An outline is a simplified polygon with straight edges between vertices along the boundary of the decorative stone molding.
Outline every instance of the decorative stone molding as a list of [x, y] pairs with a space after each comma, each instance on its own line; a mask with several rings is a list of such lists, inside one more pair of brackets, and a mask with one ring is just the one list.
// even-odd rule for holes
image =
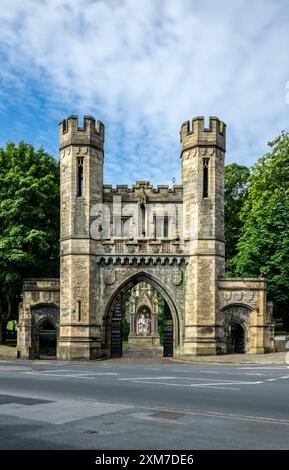
[[171, 273], [171, 282], [174, 286], [178, 286], [182, 283], [183, 277], [183, 273], [181, 269], [174, 269]]

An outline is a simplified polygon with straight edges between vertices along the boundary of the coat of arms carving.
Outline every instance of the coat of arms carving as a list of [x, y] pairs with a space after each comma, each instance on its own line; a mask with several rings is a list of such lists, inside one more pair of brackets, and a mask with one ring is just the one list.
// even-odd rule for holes
[[174, 269], [171, 274], [171, 283], [176, 286], [180, 285], [182, 282], [183, 278], [183, 274], [181, 269]]
[[103, 276], [104, 282], [108, 285], [113, 285], [116, 280], [116, 270], [112, 268], [110, 268], [105, 270], [104, 271]]

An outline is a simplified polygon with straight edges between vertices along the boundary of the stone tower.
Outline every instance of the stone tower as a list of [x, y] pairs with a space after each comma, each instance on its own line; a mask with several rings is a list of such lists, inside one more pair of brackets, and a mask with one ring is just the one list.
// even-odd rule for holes
[[185, 324], [183, 354], [211, 354], [222, 353], [225, 349], [223, 334], [218, 325], [219, 321], [218, 314], [219, 310], [218, 301], [218, 282], [224, 275], [225, 250], [224, 233], [224, 159], [226, 147], [226, 125], [216, 117], [210, 117], [209, 128], [205, 128], [203, 116], [192, 119], [192, 123], [184, 122], [181, 128], [181, 149], [183, 196], [183, 235], [188, 248], [189, 259], [186, 278], [185, 311]]
[[92, 316], [97, 311], [93, 307], [95, 303], [94, 287], [95, 283], [95, 271], [93, 267], [93, 242], [90, 238], [90, 224], [93, 205], [102, 202], [104, 125], [100, 122], [95, 123], [94, 117], [85, 116], [83, 128], [78, 126], [78, 116], [71, 116], [60, 123], [60, 152], [61, 174], [61, 228], [60, 251], [61, 258], [60, 291], [61, 302], [60, 309], [60, 329], [58, 353], [58, 358], [67, 360], [81, 358], [90, 359], [98, 356], [100, 345], [99, 336], [100, 338], [99, 326]]

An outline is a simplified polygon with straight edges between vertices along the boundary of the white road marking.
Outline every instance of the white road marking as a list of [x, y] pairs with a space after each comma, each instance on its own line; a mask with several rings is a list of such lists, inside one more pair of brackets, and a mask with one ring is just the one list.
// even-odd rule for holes
[[[144, 377], [136, 377], [122, 378], [118, 378], [119, 381], [133, 381], [137, 380], [144, 381], [144, 382], [150, 380], [180, 380], [201, 381], [205, 381], [209, 380], [207, 378], [191, 377], [169, 376], [147, 377], [142, 376]], [[239, 380], [234, 381], [226, 379], [211, 379], [214, 380], [217, 386], [220, 381], [220, 385], [225, 384], [240, 383]], [[246, 383], [257, 383], [255, 382], [243, 382]]]
[[23, 373], [32, 375], [37, 376], [61, 377], [76, 378], [81, 378], [92, 379], [96, 376], [116, 376], [120, 374], [118, 373], [107, 372], [99, 373], [94, 373], [86, 372], [88, 373], [83, 372], [77, 373], [64, 374], [60, 374], [56, 372], [47, 374], [46, 372], [41, 372], [33, 371], [35, 372], [28, 371], [23, 372]]
[[245, 373], [244, 374], [244, 375], [255, 376], [266, 376], [266, 374], [262, 373], [257, 373], [251, 372], [247, 373], [249, 372]]
[[199, 373], [207, 373], [216, 374], [220, 374], [220, 372], [218, 371], [199, 371]]
[[285, 369], [288, 367], [284, 365], [285, 366], [258, 366], [254, 367], [250, 366], [251, 367], [239, 367], [240, 370], [257, 370], [255, 369], [260, 370], [264, 369], [268, 370]]
[[[257, 381], [253, 382], [249, 381], [249, 382], [242, 381], [238, 382], [237, 381], [234, 381], [230, 382], [222, 383], [219, 385], [252, 385], [264, 383], [261, 381]], [[191, 386], [197, 387], [208, 386], [208, 385], [212, 386], [216, 386], [219, 384], [213, 383], [211, 384], [191, 384]]]
[[39, 372], [47, 374], [54, 373], [64, 372], [68, 372], [71, 370], [63, 370], [59, 369], [61, 370], [46, 370], [44, 371], [32, 370], [32, 372], [37, 373]]
[[[252, 382], [233, 382], [223, 383], [217, 384], [217, 383], [195, 384], [186, 384], [162, 382], [156, 382], [138, 379], [132, 380], [133, 383], [150, 384], [159, 385], [163, 385], [177, 387], [196, 387], [201, 388], [199, 387], [210, 388], [220, 388], [225, 385], [252, 385], [264, 383], [260, 381]], [[231, 389], [228, 387], [222, 387], [224, 389]], [[239, 389], [234, 389], [237, 390], [241, 390]]]
[[119, 381], [127, 381], [144, 380], [165, 380], [178, 379], [178, 377], [164, 376], [160, 376], [162, 377], [138, 377], [122, 378], [118, 378]]
[[239, 391], [242, 389], [238, 388], [229, 387], [213, 386], [206, 386], [203, 388], [207, 388], [219, 390], [228, 390]]

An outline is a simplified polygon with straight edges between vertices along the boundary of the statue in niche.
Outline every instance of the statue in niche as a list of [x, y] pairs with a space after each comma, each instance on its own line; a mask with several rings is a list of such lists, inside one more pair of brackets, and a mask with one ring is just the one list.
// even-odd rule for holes
[[150, 327], [151, 321], [149, 313], [148, 314], [147, 309], [143, 309], [138, 319], [137, 325], [138, 327], [138, 335], [145, 336], [151, 335], [150, 334]]
[[143, 187], [141, 191], [138, 195], [138, 205], [141, 207], [146, 205], [146, 195], [144, 190]]

